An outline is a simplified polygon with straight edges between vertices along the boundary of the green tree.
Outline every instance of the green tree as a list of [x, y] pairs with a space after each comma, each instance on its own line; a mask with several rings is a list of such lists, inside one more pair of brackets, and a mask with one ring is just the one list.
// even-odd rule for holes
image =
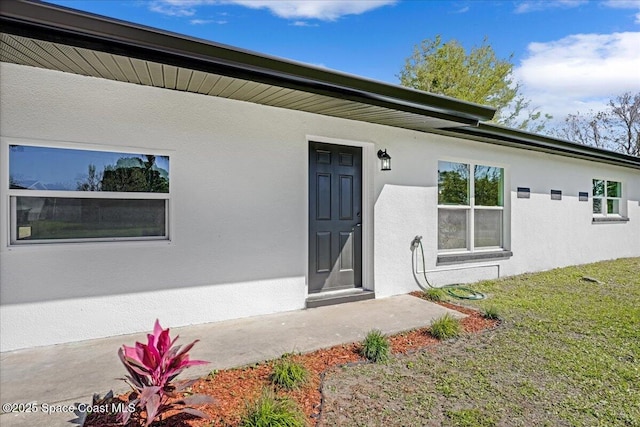
[[633, 94], [628, 92], [609, 100], [604, 111], [570, 114], [565, 119], [564, 125], [555, 131], [555, 136], [585, 145], [608, 149], [634, 156], [640, 157], [640, 92]]
[[503, 204], [502, 196], [503, 192], [502, 185], [502, 169], [496, 167], [480, 166], [476, 166], [474, 185], [474, 190], [475, 204], [478, 206], [502, 206]]
[[96, 167], [93, 163], [88, 166], [88, 173], [87, 178], [83, 181], [77, 183], [77, 191], [101, 191], [101, 187], [102, 173], [96, 173]]
[[469, 196], [468, 192], [469, 184], [469, 180], [468, 169], [466, 169], [466, 165], [461, 165], [455, 170], [439, 171], [439, 191], [438, 204], [454, 205], [469, 205]]
[[152, 155], [145, 155], [146, 161], [143, 162], [145, 170], [145, 174], [147, 182], [147, 191], [152, 192], [169, 192], [169, 183], [167, 179], [162, 176], [160, 172], [156, 167], [155, 160], [156, 162], [156, 156]]
[[414, 47], [413, 54], [407, 58], [404, 67], [398, 75], [401, 85], [429, 92], [448, 96], [471, 102], [490, 106], [496, 109], [497, 113], [492, 122], [511, 127], [534, 132], [541, 131], [551, 116], [542, 113], [536, 108], [531, 108], [531, 102], [520, 94], [520, 84], [514, 80], [513, 73], [512, 54], [507, 60], [498, 58], [485, 37], [482, 46], [473, 48], [468, 53], [458, 41], [453, 40], [443, 43], [441, 36], [437, 35], [433, 40], [427, 39]]
[[164, 170], [157, 168], [155, 163], [156, 157], [152, 155], [145, 155], [146, 161], [136, 157], [120, 158], [115, 165], [105, 167], [101, 183], [102, 191], [131, 192], [142, 192], [165, 193], [169, 192], [169, 181]]
[[123, 160], [134, 160], [140, 163], [139, 166], [115, 166], [111, 165], [105, 167], [103, 174], [103, 178], [101, 183], [103, 191], [124, 192], [142, 192], [146, 191], [147, 185], [147, 180], [145, 176], [144, 169], [140, 160], [136, 158], [121, 159], [117, 162], [119, 163]]

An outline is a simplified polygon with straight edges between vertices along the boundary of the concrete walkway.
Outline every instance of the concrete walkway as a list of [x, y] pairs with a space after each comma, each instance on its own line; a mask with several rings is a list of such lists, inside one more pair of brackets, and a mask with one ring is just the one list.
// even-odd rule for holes
[[[430, 325], [432, 321], [448, 312], [458, 317], [464, 317], [459, 313], [408, 295], [384, 298], [222, 322], [171, 329], [171, 336], [180, 335], [179, 344], [186, 344], [196, 339], [200, 340], [190, 352], [191, 358], [211, 361], [208, 365], [192, 367], [183, 372], [179, 378], [195, 378], [207, 375], [211, 370], [237, 367], [276, 358], [287, 352], [307, 352], [340, 344], [361, 341], [369, 330], [376, 328], [388, 335]], [[146, 342], [146, 334], [136, 334], [33, 349], [2, 353], [0, 357], [0, 401], [3, 405], [33, 402], [36, 413], [1, 413], [0, 422], [1, 426], [69, 426], [81, 423], [72, 409], [54, 406], [55, 414], [43, 414], [43, 409], [51, 410], [53, 405], [90, 404], [94, 392], [103, 395], [108, 391], [123, 392], [129, 389], [121, 379], [126, 372], [117, 356], [117, 351], [123, 344], [132, 345], [137, 341]]]

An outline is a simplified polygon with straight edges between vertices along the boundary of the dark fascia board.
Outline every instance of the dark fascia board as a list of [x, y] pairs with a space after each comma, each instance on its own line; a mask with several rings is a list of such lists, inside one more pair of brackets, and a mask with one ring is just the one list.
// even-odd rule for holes
[[440, 133], [471, 138], [490, 143], [555, 154], [633, 168], [640, 169], [640, 157], [633, 156], [550, 137], [487, 123], [479, 123], [478, 127], [464, 127], [443, 129]]
[[374, 105], [475, 126], [479, 121], [491, 119], [496, 112], [493, 108], [399, 86], [380, 82], [232, 47], [63, 7], [30, 0], [5, 0], [0, 3], [0, 25], [3, 32], [22, 36], [80, 47], [238, 78]]

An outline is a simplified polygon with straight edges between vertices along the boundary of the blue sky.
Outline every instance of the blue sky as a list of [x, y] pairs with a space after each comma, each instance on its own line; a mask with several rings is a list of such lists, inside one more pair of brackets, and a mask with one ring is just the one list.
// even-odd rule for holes
[[481, 45], [485, 37], [502, 59], [513, 55], [514, 75], [521, 85], [521, 91], [537, 107], [561, 120], [569, 113], [603, 109], [607, 100], [628, 91], [640, 93], [640, 0], [553, 0], [509, 1], [467, 0], [463, 1], [373, 0], [340, 1], [328, 0], [182, 0], [116, 1], [57, 0], [53, 3], [162, 29], [391, 83], [398, 83], [397, 75], [416, 44], [440, 34], [444, 40], [456, 39], [468, 49]]

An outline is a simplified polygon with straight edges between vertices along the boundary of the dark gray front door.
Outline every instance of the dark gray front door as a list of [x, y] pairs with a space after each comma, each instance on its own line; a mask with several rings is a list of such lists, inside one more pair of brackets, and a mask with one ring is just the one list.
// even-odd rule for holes
[[362, 204], [362, 149], [357, 147], [311, 142], [309, 150], [309, 293], [358, 287], [362, 287], [362, 226], [361, 222]]

